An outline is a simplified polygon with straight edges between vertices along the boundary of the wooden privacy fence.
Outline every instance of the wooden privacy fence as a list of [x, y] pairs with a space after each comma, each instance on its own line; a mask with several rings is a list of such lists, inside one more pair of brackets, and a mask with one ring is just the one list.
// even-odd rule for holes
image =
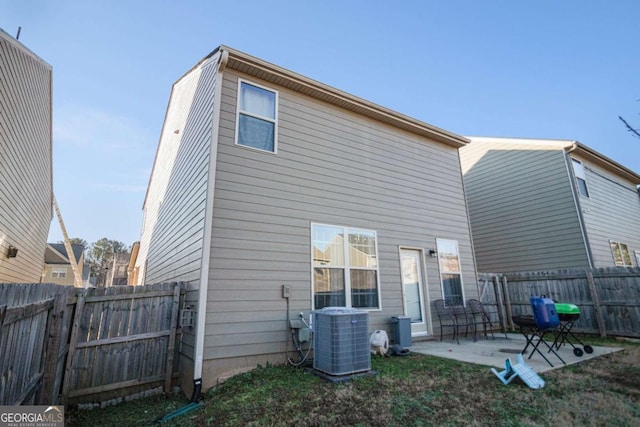
[[495, 305], [502, 325], [507, 328], [514, 329], [511, 316], [521, 314], [531, 314], [529, 297], [533, 295], [545, 295], [555, 301], [576, 304], [580, 309], [580, 315], [573, 329], [578, 332], [617, 336], [640, 337], [640, 268], [607, 268], [605, 269], [580, 269], [537, 272], [528, 272], [497, 274], [479, 274], [481, 298], [484, 303]]
[[72, 312], [67, 305], [68, 300], [74, 295], [74, 288], [48, 284], [27, 285], [21, 284], [0, 284], [0, 405], [37, 404], [41, 402], [55, 403], [61, 383], [64, 359], [67, 349], [66, 343], [69, 335], [69, 326]]
[[43, 404], [100, 402], [159, 387], [169, 390], [175, 367], [174, 359], [180, 299], [185, 293], [181, 282], [149, 286], [82, 289], [42, 284], [0, 285], [0, 315], [3, 323], [0, 333], [0, 404]]

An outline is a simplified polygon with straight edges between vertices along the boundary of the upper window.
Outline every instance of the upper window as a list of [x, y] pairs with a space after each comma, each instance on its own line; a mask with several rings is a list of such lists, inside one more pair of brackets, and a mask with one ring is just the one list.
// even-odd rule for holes
[[632, 262], [629, 250], [627, 245], [625, 244], [613, 241], [610, 241], [610, 244], [614, 260], [616, 266], [628, 267], [632, 267]]
[[276, 153], [277, 129], [277, 92], [240, 80], [238, 91], [236, 142], [237, 144], [261, 150]]
[[572, 159], [572, 164], [577, 186], [579, 191], [582, 196], [589, 197], [589, 194], [586, 181], [586, 177], [584, 167], [582, 163], [578, 160]]
[[329, 306], [335, 306], [374, 309], [380, 308], [376, 231], [353, 229], [337, 226], [313, 224], [311, 229], [312, 237], [313, 281], [313, 298], [314, 310]]
[[436, 239], [438, 256], [440, 271], [443, 296], [446, 304], [459, 305], [464, 304], [464, 298], [460, 260], [457, 240]]
[[52, 269], [52, 278], [66, 278], [67, 268], [65, 267], [56, 267]]

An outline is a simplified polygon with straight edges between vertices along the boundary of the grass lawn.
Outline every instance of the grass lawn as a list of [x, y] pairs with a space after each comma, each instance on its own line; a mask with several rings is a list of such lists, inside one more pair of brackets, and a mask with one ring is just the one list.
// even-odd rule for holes
[[[455, 425], [546, 426], [595, 425], [640, 426], [640, 345], [610, 340], [593, 340], [590, 344], [624, 347], [622, 351], [542, 374], [547, 386], [540, 390], [530, 390], [518, 378], [505, 387], [486, 367], [436, 357], [413, 354], [406, 357], [372, 358], [372, 367], [378, 375], [362, 377], [346, 383], [332, 384], [300, 368], [285, 366], [267, 366], [236, 376], [205, 393], [202, 408], [174, 420], [167, 426], [287, 426], [406, 426]], [[152, 425], [155, 419], [186, 404], [185, 396], [158, 396], [103, 409], [70, 412], [67, 417], [71, 426], [135, 426]]]

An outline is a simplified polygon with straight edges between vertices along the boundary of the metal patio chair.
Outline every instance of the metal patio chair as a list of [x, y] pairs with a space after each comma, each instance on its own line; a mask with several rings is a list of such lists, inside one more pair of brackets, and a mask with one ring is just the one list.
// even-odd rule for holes
[[459, 345], [459, 331], [461, 327], [465, 326], [465, 337], [467, 336], [469, 327], [473, 328], [473, 324], [467, 311], [463, 304], [457, 301], [446, 301], [443, 299], [434, 300], [434, 304], [440, 323], [440, 339], [442, 342], [443, 334], [443, 329], [450, 326], [453, 330], [453, 337]]
[[467, 307], [469, 315], [473, 324], [474, 329], [474, 333], [478, 334], [477, 333], [478, 327], [481, 325], [485, 338], [489, 339], [487, 332], [489, 332], [494, 340], [495, 338], [493, 331], [493, 324], [489, 315], [485, 310], [482, 302], [477, 299], [467, 299]]

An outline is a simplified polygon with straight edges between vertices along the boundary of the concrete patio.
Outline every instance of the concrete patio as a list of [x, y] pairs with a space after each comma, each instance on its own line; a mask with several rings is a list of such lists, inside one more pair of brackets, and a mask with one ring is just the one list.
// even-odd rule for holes
[[[413, 352], [446, 358], [503, 369], [505, 368], [505, 359], [510, 358], [512, 363], [516, 363], [518, 353], [525, 347], [526, 341], [525, 337], [520, 334], [506, 334], [495, 332], [495, 338], [484, 339], [484, 335], [474, 342], [471, 338], [460, 337], [460, 345], [449, 337], [445, 337], [442, 342], [437, 339], [421, 341], [414, 341], [409, 349]], [[542, 343], [539, 348], [554, 366], [550, 366], [537, 352], [528, 359], [532, 349], [530, 345], [523, 357], [526, 363], [539, 373], [563, 367], [621, 350], [622, 348], [593, 346], [593, 353], [589, 354], [585, 352], [581, 357], [574, 356], [572, 345], [564, 344], [556, 353], [566, 362], [566, 366], [552, 353], [547, 353], [548, 350]], [[581, 349], [584, 347], [575, 345]]]

